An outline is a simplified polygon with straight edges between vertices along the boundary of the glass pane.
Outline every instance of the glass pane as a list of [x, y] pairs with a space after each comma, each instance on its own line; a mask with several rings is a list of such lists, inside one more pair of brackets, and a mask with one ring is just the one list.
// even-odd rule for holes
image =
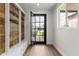
[[0, 3], [0, 53], [1, 55], [4, 51], [5, 53], [5, 4]]
[[36, 36], [36, 42], [39, 41], [40, 41], [39, 38], [39, 36]]
[[36, 32], [33, 28], [32, 30], [32, 41], [35, 41], [36, 33]]
[[35, 28], [35, 23], [32, 23], [32, 28]]
[[44, 41], [44, 36], [40, 36], [40, 41]]
[[37, 20], [33, 23], [32, 21], [32, 41], [41, 42], [39, 41], [44, 41], [44, 16], [35, 16], [35, 20]]
[[35, 22], [35, 17], [33, 15], [32, 20], [32, 22]]
[[36, 41], [39, 41], [39, 30], [36, 30]]
[[39, 22], [39, 16], [36, 16], [36, 22]]
[[44, 16], [40, 16], [40, 22], [43, 22], [44, 24]]
[[77, 4], [73, 3], [72, 3], [70, 4], [66, 4], [67, 6], [68, 20], [68, 23], [69, 27], [76, 27], [77, 26], [78, 16], [78, 4], [76, 3]]
[[64, 12], [60, 12], [60, 27], [64, 27], [66, 23], [66, 13]]
[[44, 29], [39, 28], [41, 29], [40, 30], [39, 34], [40, 36], [44, 36]]
[[35, 37], [32, 36], [32, 41], [35, 41]]
[[34, 29], [32, 29], [32, 34], [35, 38], [35, 34], [36, 34]]
[[39, 28], [39, 23], [36, 23], [36, 28]]
[[44, 23], [40, 23], [40, 28], [44, 28]]
[[76, 27], [77, 26], [78, 16], [78, 12], [68, 12], [68, 23], [69, 27]]
[[64, 4], [57, 10], [59, 10], [59, 14], [58, 17], [59, 15], [58, 26], [63, 27], [66, 25], [66, 4]]

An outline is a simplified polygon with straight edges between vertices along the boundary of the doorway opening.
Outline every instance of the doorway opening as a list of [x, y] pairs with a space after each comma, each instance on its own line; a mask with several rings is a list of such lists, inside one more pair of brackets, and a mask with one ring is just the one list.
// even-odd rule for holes
[[46, 14], [32, 14], [31, 21], [32, 26], [31, 27], [32, 31], [31, 29], [31, 43], [34, 44], [46, 44]]

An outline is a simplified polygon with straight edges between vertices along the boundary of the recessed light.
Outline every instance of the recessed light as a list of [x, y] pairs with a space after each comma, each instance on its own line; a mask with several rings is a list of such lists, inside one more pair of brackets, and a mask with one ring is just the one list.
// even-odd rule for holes
[[41, 4], [37, 3], [36, 5], [39, 6]]

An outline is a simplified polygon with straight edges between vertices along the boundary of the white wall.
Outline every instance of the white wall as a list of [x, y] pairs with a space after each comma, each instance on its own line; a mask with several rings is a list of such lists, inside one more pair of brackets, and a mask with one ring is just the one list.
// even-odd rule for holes
[[53, 22], [52, 11], [48, 11], [47, 24], [47, 44], [53, 44], [54, 36], [54, 28], [53, 25], [54, 27]]
[[25, 37], [28, 41], [28, 44], [32, 43], [30, 41], [30, 12], [27, 12], [26, 14], [26, 18], [25, 27], [26, 25], [25, 30]]
[[[55, 33], [54, 40], [54, 44], [53, 42], [54, 45], [57, 49], [62, 55], [73, 56], [71, 55], [76, 56], [78, 55], [79, 57], [79, 24], [78, 27], [76, 28], [57, 28], [57, 9], [56, 11], [57, 7], [61, 4], [57, 4], [59, 5], [55, 6], [52, 12], [53, 12], [53, 15], [52, 15], [54, 18], [54, 35]], [[79, 23], [79, 19], [78, 22]]]

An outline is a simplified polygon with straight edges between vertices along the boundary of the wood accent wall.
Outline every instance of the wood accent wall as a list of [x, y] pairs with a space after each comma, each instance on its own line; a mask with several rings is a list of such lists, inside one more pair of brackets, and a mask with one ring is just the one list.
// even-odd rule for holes
[[0, 53], [1, 55], [4, 51], [5, 53], [5, 4], [0, 3]]

